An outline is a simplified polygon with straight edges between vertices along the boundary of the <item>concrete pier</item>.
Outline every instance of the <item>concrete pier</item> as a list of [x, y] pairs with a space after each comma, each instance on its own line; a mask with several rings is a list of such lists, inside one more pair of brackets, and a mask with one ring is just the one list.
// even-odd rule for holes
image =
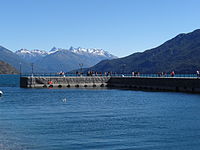
[[85, 87], [101, 87], [118, 88], [122, 88], [138, 90], [143, 90], [162, 91], [176, 91], [185, 92], [200, 93], [200, 79], [193, 77], [186, 77], [182, 78], [174, 77], [116, 77], [90, 76], [78, 76], [76, 77], [21, 77], [20, 80], [20, 87], [25, 88], [56, 88]]
[[106, 87], [109, 79], [111, 78], [109, 77], [102, 77], [94, 76], [96, 77], [85, 76], [79, 77], [21, 77], [20, 80], [20, 87], [27, 88], [54, 88], [79, 87]]

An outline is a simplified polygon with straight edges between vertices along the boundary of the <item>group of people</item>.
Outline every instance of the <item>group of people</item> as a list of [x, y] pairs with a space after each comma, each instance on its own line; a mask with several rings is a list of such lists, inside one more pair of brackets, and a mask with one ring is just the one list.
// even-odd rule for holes
[[[112, 76], [119, 75], [119, 74], [111, 72], [103, 72], [105, 73], [93, 71], [88, 71], [86, 75], [89, 76]], [[167, 77], [169, 74], [168, 74], [165, 72], [161, 72], [157, 73], [157, 76], [160, 77]], [[136, 76], [140, 76], [140, 72], [132, 72], [132, 76], [134, 77]], [[58, 74], [61, 76], [64, 76], [64, 78], [66, 73], [62, 71], [61, 70]], [[200, 77], [200, 72], [198, 69], [196, 72], [196, 75], [199, 79]], [[171, 72], [170, 73], [171, 78], [172, 77], [176, 76], [175, 75], [175, 71], [173, 71]], [[76, 75], [81, 76], [83, 75], [83, 72], [78, 72], [77, 70]], [[122, 76], [124, 76], [123, 73]]]
[[132, 72], [132, 76], [140, 76], [140, 72]]
[[[165, 72], [160, 72], [156, 74], [159, 76], [157, 77], [166, 77], [167, 75], [167, 73]], [[170, 71], [170, 76], [173, 77], [175, 76], [175, 72], [173, 70], [171, 73]]]
[[[168, 75], [164, 72], [160, 73], [158, 73], [158, 75], [159, 77]], [[200, 71], [198, 69], [196, 72], [196, 75], [199, 79], [200, 75]], [[171, 77], [174, 77], [175, 76], [175, 72], [173, 70], [170, 74]]]
[[88, 71], [87, 74], [87, 76], [110, 76], [114, 73], [110, 72], [103, 72], [105, 73], [93, 71]]
[[[105, 73], [93, 71], [88, 71], [86, 75], [89, 76], [110, 76], [115, 74], [116, 73], [108, 72], [103, 72]], [[58, 72], [57, 74], [61, 76], [66, 76], [64, 75], [69, 74], [62, 71]], [[75, 75], [76, 73], [76, 76], [81, 76], [85, 73], [76, 71]]]

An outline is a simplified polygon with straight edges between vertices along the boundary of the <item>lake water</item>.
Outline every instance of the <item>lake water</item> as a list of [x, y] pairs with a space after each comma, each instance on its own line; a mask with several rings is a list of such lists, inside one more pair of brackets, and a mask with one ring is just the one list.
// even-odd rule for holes
[[4, 93], [3, 97], [0, 97], [0, 150], [196, 150], [200, 149], [200, 94], [192, 94], [169, 92], [151, 92], [109, 89], [24, 89], [17, 86], [19, 81], [17, 76], [0, 76], [0, 88]]

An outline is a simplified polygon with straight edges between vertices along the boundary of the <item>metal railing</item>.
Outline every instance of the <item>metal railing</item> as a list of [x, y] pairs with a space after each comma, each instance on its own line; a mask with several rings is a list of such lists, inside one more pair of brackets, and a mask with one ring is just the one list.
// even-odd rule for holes
[[[108, 74], [89, 74], [91, 75], [85, 74], [75, 74], [67, 73], [63, 74], [53, 73], [24, 73], [19, 76], [24, 77], [32, 77], [30, 76], [39, 77], [71, 77], [88, 76], [102, 76], [106, 77], [104, 76], [120, 77], [144, 77], [148, 78], [149, 77], [166, 78], [172, 77], [170, 74], [161, 75], [159, 74], [137, 74], [133, 76], [132, 74], [122, 74], [118, 73]], [[197, 74], [175, 74], [173, 77], [178, 78], [196, 78], [198, 77]]]

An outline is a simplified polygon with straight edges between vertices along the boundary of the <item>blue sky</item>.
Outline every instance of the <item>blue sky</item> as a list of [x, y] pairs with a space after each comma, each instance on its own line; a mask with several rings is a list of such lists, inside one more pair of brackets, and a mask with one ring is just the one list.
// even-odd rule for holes
[[101, 48], [106, 50], [115, 55], [120, 57], [129, 55], [135, 52], [139, 52], [158, 46], [167, 40], [168, 40], [180, 33], [187, 33], [200, 28], [200, 0], [0, 0], [0, 17], [1, 21], [0, 26], [0, 45], [14, 51], [22, 48], [50, 50], [54, 46], [62, 48], [69, 48], [69, 46], [91, 48]]

